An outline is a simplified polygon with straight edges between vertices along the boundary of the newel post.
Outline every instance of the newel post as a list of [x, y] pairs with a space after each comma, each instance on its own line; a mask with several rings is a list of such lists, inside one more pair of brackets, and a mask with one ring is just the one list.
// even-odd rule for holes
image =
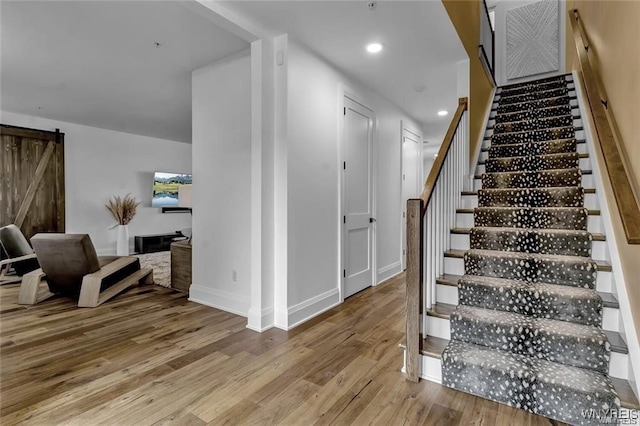
[[407, 318], [406, 325], [406, 371], [408, 379], [415, 382], [419, 381], [420, 366], [419, 359], [421, 342], [419, 325], [420, 315], [421, 290], [423, 278], [423, 254], [422, 250], [423, 230], [423, 222], [422, 218], [423, 204], [422, 199], [408, 199], [407, 204], [407, 223], [406, 238], [407, 244], [406, 265], [406, 314]]

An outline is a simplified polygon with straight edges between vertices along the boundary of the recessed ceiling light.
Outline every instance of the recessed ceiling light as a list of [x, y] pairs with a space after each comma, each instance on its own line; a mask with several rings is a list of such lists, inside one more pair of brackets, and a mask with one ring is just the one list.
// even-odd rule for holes
[[448, 115], [448, 111], [444, 110], [439, 110], [441, 111], [438, 111], [437, 115], [440, 116], [444, 116]]
[[379, 53], [382, 49], [383, 46], [379, 43], [371, 43], [366, 46], [366, 50], [370, 53]]

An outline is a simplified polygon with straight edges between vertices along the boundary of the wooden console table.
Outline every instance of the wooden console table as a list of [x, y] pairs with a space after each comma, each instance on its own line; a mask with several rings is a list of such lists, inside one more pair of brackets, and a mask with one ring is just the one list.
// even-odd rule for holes
[[189, 241], [184, 240], [171, 243], [170, 247], [171, 255], [171, 287], [179, 291], [188, 293], [192, 280], [192, 247]]

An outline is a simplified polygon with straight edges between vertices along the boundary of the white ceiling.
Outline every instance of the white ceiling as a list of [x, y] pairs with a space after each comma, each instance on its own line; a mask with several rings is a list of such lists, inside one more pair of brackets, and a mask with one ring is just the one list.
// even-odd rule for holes
[[0, 5], [1, 69], [1, 106], [3, 110], [183, 142], [191, 142], [191, 71], [249, 47], [248, 43], [220, 28], [174, 1], [3, 1]]
[[[377, 91], [425, 126], [425, 135], [445, 135], [451, 116], [438, 117], [437, 112], [443, 108], [451, 112], [457, 107], [456, 90], [457, 84], [456, 63], [468, 57], [462, 45], [441, 1], [379, 1], [373, 11], [369, 10], [367, 0], [353, 1], [240, 1], [224, 2], [225, 6], [282, 33], [288, 33], [351, 77], [357, 79]], [[384, 49], [380, 54], [373, 56], [365, 51], [365, 45], [372, 41], [382, 42]], [[416, 86], [425, 88], [422, 92], [416, 92]]]
[[[184, 142], [191, 142], [191, 71], [246, 48], [249, 44], [174, 1], [2, 1], [0, 7], [2, 109], [20, 113]], [[424, 125], [425, 137], [439, 144], [438, 136], [445, 133], [451, 116], [437, 117], [437, 111], [443, 109], [453, 111], [456, 106], [456, 62], [468, 58], [440, 1], [382, 1], [370, 12], [366, 0], [354, 1], [242, 1], [224, 2], [226, 7], [259, 23], [277, 33], [288, 33], [349, 76], [374, 89]], [[374, 40], [385, 45], [382, 54], [373, 56], [364, 51], [364, 45]]]

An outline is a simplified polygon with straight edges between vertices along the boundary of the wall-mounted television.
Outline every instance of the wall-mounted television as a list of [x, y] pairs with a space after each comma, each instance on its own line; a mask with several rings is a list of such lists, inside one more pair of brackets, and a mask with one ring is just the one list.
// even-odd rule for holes
[[179, 207], [179, 202], [178, 195], [179, 187], [183, 185], [192, 185], [192, 174], [160, 172], [155, 172], [154, 175], [153, 188], [152, 207]]

